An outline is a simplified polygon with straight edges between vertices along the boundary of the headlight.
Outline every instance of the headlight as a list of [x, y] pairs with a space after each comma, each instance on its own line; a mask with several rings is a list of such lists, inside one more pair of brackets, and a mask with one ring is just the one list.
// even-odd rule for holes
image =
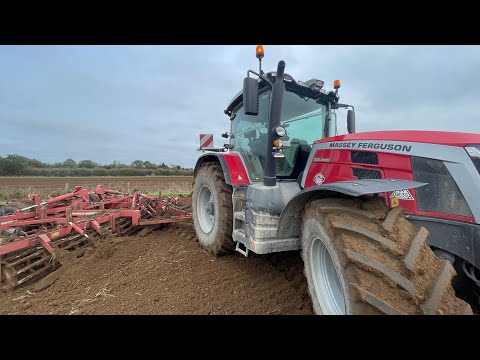
[[286, 129], [282, 126], [278, 126], [274, 129], [274, 133], [276, 136], [274, 137], [282, 137], [286, 135]]

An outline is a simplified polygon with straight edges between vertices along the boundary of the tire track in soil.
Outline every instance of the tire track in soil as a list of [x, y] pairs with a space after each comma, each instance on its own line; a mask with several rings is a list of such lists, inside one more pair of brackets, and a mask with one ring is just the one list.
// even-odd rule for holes
[[146, 236], [114, 237], [96, 241], [93, 247], [66, 269], [60, 278], [48, 288], [34, 294], [34, 284], [6, 293], [0, 293], [0, 314], [313, 314], [303, 270], [303, 264], [299, 252], [291, 252], [262, 255], [250, 255], [247, 259], [238, 253], [221, 257], [209, 256], [196, 241], [194, 230], [190, 224], [171, 224]]

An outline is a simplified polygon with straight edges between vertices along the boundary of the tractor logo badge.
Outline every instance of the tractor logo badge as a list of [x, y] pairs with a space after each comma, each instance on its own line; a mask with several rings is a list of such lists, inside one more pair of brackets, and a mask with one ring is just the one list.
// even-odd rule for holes
[[321, 185], [325, 180], [325, 178], [321, 173], [317, 173], [314, 177], [313, 179], [314, 181], [317, 185]]
[[237, 181], [238, 180], [242, 180], [244, 179], [240, 176], [242, 175], [238, 175]]
[[395, 191], [391, 194], [390, 198], [395, 199], [410, 200], [414, 200], [414, 198], [407, 188], [406, 190], [399, 190]]

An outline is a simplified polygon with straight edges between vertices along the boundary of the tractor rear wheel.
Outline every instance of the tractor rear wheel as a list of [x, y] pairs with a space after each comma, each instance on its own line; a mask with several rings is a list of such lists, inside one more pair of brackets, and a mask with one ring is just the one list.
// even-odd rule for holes
[[195, 229], [198, 240], [202, 247], [208, 252], [213, 255], [220, 255], [229, 254], [233, 252], [235, 248], [235, 244], [232, 238], [233, 217], [232, 200], [232, 187], [226, 184], [223, 172], [220, 164], [213, 162], [206, 162], [201, 165], [195, 178], [192, 197], [192, 215]]
[[415, 228], [403, 215], [403, 210], [399, 207], [389, 209], [381, 198], [360, 199], [356, 198], [327, 198], [312, 201], [306, 205], [302, 219], [302, 256], [305, 268], [305, 274], [315, 313], [324, 314], [472, 314], [471, 307], [464, 301], [456, 297], [451, 284], [455, 271], [450, 263], [435, 256], [427, 243], [428, 231], [424, 228]]

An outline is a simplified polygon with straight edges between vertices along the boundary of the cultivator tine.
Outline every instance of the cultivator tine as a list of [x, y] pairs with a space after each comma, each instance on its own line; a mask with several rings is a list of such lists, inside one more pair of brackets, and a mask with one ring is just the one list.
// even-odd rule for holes
[[157, 214], [155, 210], [151, 205], [152, 204], [148, 204], [147, 208], [146, 210], [151, 217], [153, 217]]
[[141, 210], [141, 217], [143, 218], [147, 218], [151, 217], [151, 214], [146, 210]]

